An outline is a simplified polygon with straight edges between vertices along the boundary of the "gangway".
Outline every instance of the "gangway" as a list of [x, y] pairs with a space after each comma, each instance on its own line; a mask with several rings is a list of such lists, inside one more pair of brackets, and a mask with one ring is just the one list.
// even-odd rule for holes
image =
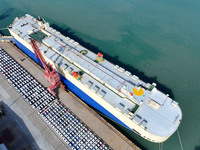
[[52, 84], [46, 89], [56, 97], [56, 95], [53, 90], [58, 87], [62, 85], [63, 86], [60, 80], [59, 74], [57, 73], [50, 63], [47, 63], [41, 53], [39, 49], [38, 48], [38, 47], [33, 39], [32, 38], [30, 43], [35, 53], [37, 59], [38, 57], [41, 62], [45, 70], [45, 72], [44, 77]]

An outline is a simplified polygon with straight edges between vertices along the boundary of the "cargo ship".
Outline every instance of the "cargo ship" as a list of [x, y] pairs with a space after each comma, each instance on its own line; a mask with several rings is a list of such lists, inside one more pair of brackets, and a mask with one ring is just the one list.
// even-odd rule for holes
[[110, 62], [104, 58], [102, 53], [95, 54], [72, 39], [63, 35], [54, 29], [43, 19], [39, 17], [35, 18], [28, 14], [20, 18], [16, 17], [13, 22], [8, 28], [9, 32], [13, 37], [17, 46], [37, 63], [41, 65], [39, 59], [35, 56], [34, 51], [30, 43], [33, 38], [36, 44], [47, 63], [50, 63], [59, 74], [62, 81], [70, 90], [86, 103], [100, 112], [110, 119], [132, 132], [136, 133], [145, 139], [152, 142], [159, 143], [166, 141], [178, 128], [182, 119], [182, 112], [177, 102], [171, 99], [168, 94], [165, 94], [157, 89], [155, 83], [146, 83], [130, 72], [119, 66]]

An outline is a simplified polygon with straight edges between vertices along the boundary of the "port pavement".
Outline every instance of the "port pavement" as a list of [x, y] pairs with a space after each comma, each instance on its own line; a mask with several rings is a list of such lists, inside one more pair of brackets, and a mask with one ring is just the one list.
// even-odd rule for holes
[[[47, 124], [44, 121], [37, 113], [38, 113], [36, 109], [33, 110], [17, 92], [1, 75], [0, 77], [0, 91], [4, 91], [4, 100], [7, 105], [20, 116], [27, 126], [36, 142], [41, 149], [67, 149], [69, 148], [56, 132]], [[85, 104], [72, 93], [71, 92], [67, 92], [60, 88], [58, 91], [59, 100], [75, 114], [79, 118], [92, 130], [108, 144], [112, 149], [121, 150], [139, 150], [139, 148], [133, 143], [124, 136], [107, 122], [95, 112]], [[17, 47], [10, 43], [6, 43], [0, 42], [0, 47], [4, 49], [8, 53], [31, 74], [43, 85], [47, 88], [50, 84], [44, 79], [44, 70], [27, 56], [23, 53]]]

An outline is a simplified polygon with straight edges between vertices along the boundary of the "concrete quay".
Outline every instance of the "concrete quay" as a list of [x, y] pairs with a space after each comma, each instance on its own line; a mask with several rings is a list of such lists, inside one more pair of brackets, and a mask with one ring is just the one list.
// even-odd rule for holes
[[[35, 109], [32, 109], [23, 98], [0, 73], [0, 91], [1, 95], [0, 97], [0, 101], [2, 101], [23, 120], [27, 127], [30, 133], [37, 144], [41, 149], [70, 149], [63, 139], [42, 119], [42, 117], [37, 114], [39, 110]], [[72, 93], [71, 92], [67, 92], [60, 88], [58, 91], [60, 100], [64, 105], [68, 108], [90, 128], [94, 132], [108, 144], [112, 149], [121, 150], [139, 150], [139, 148], [125, 137], [118, 131], [108, 123], [95, 112], [85, 104]], [[47, 87], [51, 84], [44, 79], [44, 70], [16, 47], [13, 44], [0, 42], [0, 47], [6, 51], [10, 55], [44, 86]]]

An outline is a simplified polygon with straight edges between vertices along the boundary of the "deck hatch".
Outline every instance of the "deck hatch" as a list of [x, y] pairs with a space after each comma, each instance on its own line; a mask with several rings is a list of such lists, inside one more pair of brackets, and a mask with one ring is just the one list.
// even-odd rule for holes
[[146, 128], [147, 124], [148, 121], [144, 119], [141, 124], [141, 127], [146, 129], [147, 127]]
[[104, 97], [106, 93], [104, 90], [100, 90], [97, 94], [101, 97]]
[[142, 120], [142, 117], [137, 114], [133, 117], [133, 120], [138, 124], [140, 124]]
[[125, 105], [121, 103], [118, 103], [123, 107], [125, 107]]
[[100, 88], [96, 85], [92, 87], [91, 90], [95, 92], [97, 92]]
[[70, 73], [71, 72], [73, 71], [73, 68], [71, 67], [69, 67], [65, 70]]
[[89, 81], [88, 80], [85, 84], [88, 88], [92, 86], [93, 84], [93, 82]]
[[124, 104], [120, 103], [118, 105], [117, 103], [117, 107], [120, 111], [124, 110], [125, 106]]

